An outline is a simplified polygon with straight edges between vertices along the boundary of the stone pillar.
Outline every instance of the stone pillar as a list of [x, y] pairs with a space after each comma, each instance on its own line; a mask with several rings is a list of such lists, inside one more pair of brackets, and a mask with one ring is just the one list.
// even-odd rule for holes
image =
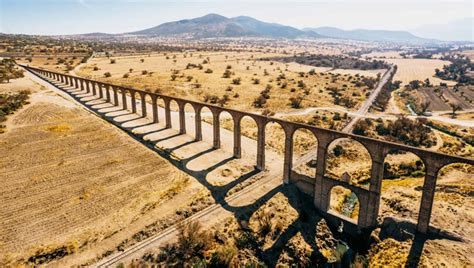
[[119, 90], [121, 90], [122, 98], [122, 106], [124, 110], [127, 110], [127, 99], [126, 90], [122, 88]]
[[84, 91], [84, 80], [82, 79], [80, 79], [80, 87], [81, 91]]
[[234, 116], [236, 117], [233, 117], [234, 126], [233, 129], [233, 137], [234, 141], [233, 148], [233, 156], [236, 158], [240, 159], [241, 157], [241, 121], [242, 117], [238, 116], [240, 117]]
[[326, 168], [327, 148], [331, 142], [330, 138], [327, 134], [319, 133], [317, 136], [318, 141], [317, 156], [317, 161], [316, 174], [314, 194], [314, 205], [320, 210], [326, 212], [328, 208], [327, 195], [323, 190], [323, 179], [325, 172]]
[[257, 121], [258, 132], [257, 145], [257, 163], [256, 167], [260, 170], [264, 170], [265, 168], [265, 127], [266, 123], [264, 120], [260, 119], [258, 120]]
[[178, 102], [179, 116], [180, 128], [179, 133], [182, 134], [186, 134], [186, 125], [185, 120], [186, 122], [185, 113], [185, 103], [183, 102]]
[[152, 101], [152, 109], [153, 119], [153, 123], [159, 123], [158, 112], [157, 96], [153, 94], [151, 95]]
[[90, 82], [87, 80], [85, 80], [86, 88], [86, 92], [89, 93], [90, 93]]
[[78, 78], [74, 78], [74, 85], [75, 83], [74, 87], [76, 88], [79, 88]]
[[172, 126], [171, 118], [170, 101], [172, 101], [168, 98], [164, 98], [165, 108], [165, 127], [167, 128], [171, 128]]
[[285, 146], [284, 157], [283, 178], [283, 183], [285, 184], [289, 184], [290, 180], [290, 176], [292, 168], [293, 150], [293, 130], [289, 131], [285, 130]]
[[433, 204], [435, 192], [436, 187], [437, 175], [439, 169], [437, 164], [434, 160], [428, 161], [432, 159], [423, 159], [424, 163], [425, 163], [426, 173], [423, 187], [422, 196], [418, 218], [417, 231], [423, 234], [427, 234], [429, 227], [430, 219], [432, 211]]
[[221, 145], [220, 138], [220, 125], [219, 114], [221, 114], [217, 111], [212, 111], [213, 117], [213, 148], [215, 149], [219, 149]]
[[132, 113], [136, 113], [137, 112], [136, 107], [136, 92], [134, 90], [130, 90], [131, 98]]
[[64, 77], [65, 76], [61, 75], [60, 76], [61, 83], [64, 83]]
[[[377, 225], [377, 220], [380, 203], [380, 195], [382, 183], [384, 168], [384, 159], [385, 155], [384, 148], [379, 146], [371, 146], [369, 153], [370, 153], [372, 161], [371, 175], [370, 180], [369, 193], [366, 211], [367, 211], [366, 218], [359, 218], [359, 225], [363, 228], [368, 227], [372, 227]], [[359, 202], [361, 208], [365, 205]]]
[[97, 95], [96, 82], [92, 81], [91, 84], [94, 97], [95, 96]]
[[201, 113], [202, 107], [200, 106], [194, 106], [195, 114], [195, 141], [202, 141], [202, 126]]
[[114, 99], [114, 106], [119, 106], [118, 94], [117, 90], [118, 91], [117, 87], [113, 86], [112, 87]]
[[103, 91], [103, 84], [101, 83], [97, 83], [99, 92], [99, 98], [102, 99], [103, 99], [104, 96]]
[[109, 85], [105, 84], [104, 87], [106, 94], [106, 100], [107, 102], [111, 102], [110, 87]]
[[145, 118], [147, 114], [146, 105], [146, 93], [142, 92], [139, 92], [140, 96], [141, 103], [142, 117], [144, 117]]

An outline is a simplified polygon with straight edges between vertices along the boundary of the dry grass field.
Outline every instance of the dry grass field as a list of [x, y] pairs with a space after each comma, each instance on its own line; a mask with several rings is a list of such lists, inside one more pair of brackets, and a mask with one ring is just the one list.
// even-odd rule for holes
[[388, 58], [383, 60], [396, 65], [399, 66], [395, 75], [394, 80], [399, 80], [406, 84], [413, 80], [418, 80], [423, 81], [428, 78], [432, 84], [437, 85], [441, 82], [443, 82], [449, 85], [453, 85], [457, 83], [450, 81], [445, 81], [438, 78], [434, 77], [436, 68], [442, 69], [444, 65], [449, 65], [451, 62], [437, 59], [408, 59]]
[[192, 201], [194, 197], [202, 194], [202, 186], [158, 156], [131, 139], [122, 132], [97, 118], [77, 105], [23, 77], [1, 86], [0, 93], [12, 92], [29, 89], [32, 94], [27, 105], [8, 118], [5, 134], [0, 134], [0, 173], [0, 266], [36, 265], [94, 248], [98, 242], [112, 249], [132, 232], [169, 215], [175, 215], [174, 210]]
[[[194, 53], [170, 53], [139, 57], [93, 58], [75, 73], [82, 76], [153, 91], [157, 91], [170, 95], [201, 101], [208, 101], [212, 103], [225, 99], [225, 106], [243, 110], [260, 111], [265, 108], [275, 112], [296, 110], [290, 106], [290, 98], [302, 97], [301, 108], [327, 106], [331, 107], [336, 106], [333, 102], [333, 98], [327, 88], [332, 87], [344, 89], [343, 94], [354, 101], [354, 110], [365, 100], [365, 96], [370, 90], [364, 85], [356, 88], [353, 83], [360, 78], [355, 77], [355, 71], [344, 71], [345, 74], [323, 73], [317, 72], [313, 75], [304, 74], [303, 78], [299, 72], [305, 72], [317, 68], [292, 64], [286, 64], [277, 62], [259, 61], [258, 58], [275, 56], [279, 54], [242, 52], [196, 52]], [[269, 88], [266, 101], [262, 108], [253, 106], [254, 101], [259, 97], [266, 88]], [[376, 76], [376, 72], [362, 72], [372, 77]], [[105, 78], [105, 73], [110, 73], [110, 78]], [[224, 72], [228, 73], [228, 78], [224, 78]]]
[[70, 54], [56, 55], [52, 54], [50, 55], [41, 55], [22, 57], [16, 60], [19, 64], [29, 65], [49, 70], [57, 72], [67, 72], [71, 70], [78, 65], [79, 65], [84, 58], [84, 55], [80, 54]]

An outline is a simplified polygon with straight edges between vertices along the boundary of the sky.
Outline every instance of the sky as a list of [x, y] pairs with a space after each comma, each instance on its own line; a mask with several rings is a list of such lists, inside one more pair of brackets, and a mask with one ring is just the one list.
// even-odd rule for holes
[[59, 34], [74, 34], [95, 32], [116, 33], [130, 32], [152, 27], [165, 22], [197, 17], [211, 13], [215, 13], [230, 17], [242, 15], [250, 16], [268, 22], [273, 22], [293, 26], [298, 28], [328, 26], [338, 27], [344, 29], [354, 29], [358, 28], [394, 30], [413, 30], [423, 25], [430, 24], [436, 24], [453, 21], [474, 16], [473, 1], [457, 0], [330, 0], [323, 1], [296, 0], [216, 0], [212, 1], [200, 0], [44, 0], [0, 0], [0, 32], [4, 33], [54, 35]]

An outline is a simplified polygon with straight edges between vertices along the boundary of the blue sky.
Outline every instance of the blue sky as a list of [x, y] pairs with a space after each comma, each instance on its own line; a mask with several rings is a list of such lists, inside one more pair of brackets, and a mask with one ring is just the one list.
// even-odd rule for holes
[[264, 21], [275, 22], [301, 28], [306, 27], [333, 26], [345, 29], [363, 28], [374, 29], [410, 30], [425, 24], [432, 24], [452, 21], [473, 16], [473, 6], [472, 1], [457, 0], [397, 0], [335, 0], [331, 1], [259, 0], [222, 0], [218, 1], [192, 0], [178, 0], [172, 1], [154, 0], [0, 0], [0, 32], [7, 33], [46, 34], [72, 34], [94, 32], [116, 33], [133, 31], [151, 27], [164, 22], [200, 16], [210, 13], [217, 13], [229, 17], [241, 15], [251, 16]]

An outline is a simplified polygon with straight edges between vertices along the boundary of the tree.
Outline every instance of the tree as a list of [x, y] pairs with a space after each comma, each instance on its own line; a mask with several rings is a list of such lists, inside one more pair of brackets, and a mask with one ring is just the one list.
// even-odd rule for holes
[[462, 110], [462, 108], [459, 104], [451, 103], [449, 104], [452, 110], [452, 118], [455, 118], [456, 114], [456, 112]]
[[421, 103], [420, 106], [421, 114], [425, 114], [427, 112], [430, 105], [430, 102], [426, 101], [425, 101]]

